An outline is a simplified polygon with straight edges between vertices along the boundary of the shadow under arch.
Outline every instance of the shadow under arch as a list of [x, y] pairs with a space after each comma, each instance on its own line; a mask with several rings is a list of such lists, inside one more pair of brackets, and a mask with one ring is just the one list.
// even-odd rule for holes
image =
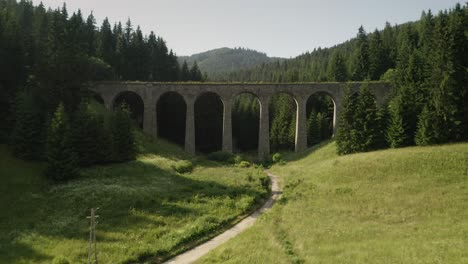
[[187, 107], [184, 97], [180, 94], [174, 91], [170, 91], [161, 95], [158, 100], [156, 104], [157, 114], [157, 135], [179, 145], [184, 146], [185, 138], [186, 117], [186, 113]]
[[219, 151], [222, 149], [223, 125], [223, 120], [224, 104], [221, 98], [217, 93], [211, 92], [205, 92], [196, 97], [195, 103], [195, 141], [196, 151], [204, 153], [209, 153]]
[[120, 93], [114, 98], [114, 99], [112, 103], [112, 109], [114, 110], [123, 103], [125, 103], [129, 108], [131, 112], [131, 116], [134, 121], [135, 119], [135, 121], [140, 128], [143, 128], [144, 107], [144, 103], [143, 100], [140, 95], [139, 96], [136, 92], [130, 91], [125, 91]]
[[232, 110], [232, 126], [233, 146], [234, 152], [244, 152], [258, 149], [259, 141], [260, 113], [261, 104], [257, 95], [251, 92], [242, 92], [235, 95]]
[[281, 92], [274, 94], [271, 98], [269, 107], [270, 137], [270, 145], [271, 151], [276, 152], [282, 150], [294, 150], [295, 146], [297, 123], [297, 114], [298, 104], [296, 99], [293, 94], [286, 92]]
[[332, 95], [325, 91], [319, 91], [310, 95], [307, 99], [306, 107], [307, 119], [307, 143], [308, 147], [315, 145], [319, 143], [332, 137], [337, 120], [336, 102]]

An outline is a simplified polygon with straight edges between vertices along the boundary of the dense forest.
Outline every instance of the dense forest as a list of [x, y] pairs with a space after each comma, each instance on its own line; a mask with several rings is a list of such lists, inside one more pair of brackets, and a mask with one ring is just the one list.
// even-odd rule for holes
[[216, 81], [220, 80], [230, 72], [238, 71], [239, 70], [252, 68], [259, 65], [285, 60], [286, 59], [269, 57], [264, 53], [249, 49], [243, 48], [227, 48], [225, 47], [187, 56], [179, 56], [179, 63], [182, 65], [185, 60], [190, 66], [197, 62], [201, 71], [207, 74], [208, 79], [211, 81]]
[[166, 45], [165, 41], [153, 32], [145, 36], [140, 28], [132, 25], [130, 18], [123, 26], [121, 22], [112, 24], [106, 17], [99, 28], [92, 13], [85, 18], [80, 10], [70, 15], [65, 5], [56, 9], [46, 9], [42, 3], [35, 7], [30, 0], [0, 0], [0, 119], [0, 142], [9, 142], [15, 155], [25, 159], [43, 159], [48, 161], [47, 175], [58, 181], [63, 175], [74, 176], [77, 166], [87, 166], [97, 163], [123, 161], [134, 158], [133, 138], [131, 128], [130, 112], [127, 105], [118, 106], [112, 117], [106, 117], [93, 111], [90, 105], [92, 96], [87, 90], [86, 85], [89, 81], [104, 80], [174, 81], [202, 81], [202, 74], [195, 63], [190, 69], [186, 64], [180, 67], [176, 56]]
[[[9, 142], [15, 154], [27, 159], [46, 159], [51, 164], [59, 164], [49, 170], [51, 175], [60, 175], [62, 170], [72, 171], [77, 166], [87, 166], [98, 163], [129, 160], [134, 157], [130, 119], [132, 114], [124, 103], [110, 117], [94, 112], [86, 85], [89, 81], [104, 80], [173, 81], [202, 81], [206, 79], [196, 61], [185, 61], [180, 65], [177, 57], [166, 45], [165, 41], [153, 32], [146, 35], [129, 20], [123, 25], [119, 22], [112, 24], [106, 18], [98, 28], [92, 13], [85, 19], [79, 10], [69, 15], [66, 6], [56, 9], [47, 9], [41, 4], [35, 7], [29, 0], [0, 0], [0, 142]], [[423, 12], [419, 21], [393, 26], [387, 23], [384, 29], [368, 33], [360, 26], [356, 38], [330, 48], [320, 48], [293, 59], [264, 63], [249, 69], [209, 76], [213, 80], [246, 82], [381, 81], [391, 82], [396, 89], [384, 106], [378, 108], [372, 94], [364, 85], [358, 94], [347, 93], [337, 138], [340, 153], [344, 154], [388, 147], [399, 147], [417, 144], [424, 145], [466, 140], [468, 136], [468, 109], [467, 98], [468, 70], [468, 8], [459, 4], [452, 9], [433, 15], [431, 11]], [[237, 97], [233, 110], [233, 133], [236, 151], [254, 150], [258, 145], [258, 125], [259, 105], [255, 96], [244, 95]], [[272, 150], [293, 149], [296, 118], [294, 98], [280, 93], [270, 103], [270, 141]], [[210, 152], [220, 148], [222, 125], [222, 103], [217, 99], [201, 98], [196, 107], [196, 125], [198, 132], [197, 143], [203, 151]], [[308, 144], [312, 145], [332, 136], [333, 102], [328, 95], [319, 94], [309, 99], [307, 106], [308, 120]], [[241, 59], [239, 66], [252, 65], [268, 57], [262, 53], [247, 60]], [[160, 132], [181, 145], [184, 137], [181, 132], [164, 131]], [[223, 54], [231, 59], [233, 53], [258, 54], [252, 50], [236, 49]], [[184, 121], [157, 118], [182, 129]], [[165, 105], [181, 100], [170, 97]], [[182, 107], [177, 113], [182, 120], [184, 116]]]

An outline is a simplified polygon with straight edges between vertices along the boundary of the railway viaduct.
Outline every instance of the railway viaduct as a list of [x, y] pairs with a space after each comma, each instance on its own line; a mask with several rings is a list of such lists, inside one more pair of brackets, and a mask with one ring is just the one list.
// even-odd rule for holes
[[[142, 126], [144, 131], [157, 138], [157, 104], [163, 95], [170, 92], [174, 92], [180, 95], [184, 100], [186, 105], [185, 136], [185, 149], [188, 153], [195, 154], [195, 101], [202, 95], [206, 93], [213, 93], [219, 96], [223, 104], [223, 122], [222, 151], [233, 152], [232, 125], [232, 110], [234, 99], [238, 94], [249, 93], [256, 96], [260, 105], [258, 155], [261, 160], [270, 154], [269, 125], [269, 103], [273, 96], [280, 93], [285, 93], [291, 95], [297, 103], [295, 149], [299, 153], [307, 148], [307, 120], [306, 105], [309, 98], [315, 94], [324, 93], [330, 96], [334, 104], [333, 131], [334, 135], [338, 126], [337, 118], [342, 110], [342, 103], [346, 87], [350, 87], [353, 92], [357, 92], [363, 83], [310, 83], [288, 84], [246, 84], [224, 83], [214, 84], [206, 83], [156, 83], [134, 82], [100, 82], [91, 84], [91, 90], [99, 94], [107, 108], [112, 110], [119, 95], [126, 92], [132, 92], [139, 96], [143, 103], [143, 110]], [[382, 104], [393, 89], [389, 83], [375, 82], [369, 82], [369, 88], [374, 94], [378, 105]]]

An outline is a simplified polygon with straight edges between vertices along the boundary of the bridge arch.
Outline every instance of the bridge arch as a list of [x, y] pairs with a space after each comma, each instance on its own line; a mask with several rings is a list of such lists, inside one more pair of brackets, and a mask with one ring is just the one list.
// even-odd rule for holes
[[269, 106], [270, 142], [270, 146], [273, 151], [286, 150], [291, 150], [295, 149], [296, 141], [297, 117], [299, 106], [298, 100], [294, 96], [294, 94], [287, 92], [280, 92], [272, 94]]
[[232, 108], [232, 139], [233, 149], [237, 152], [243, 152], [258, 149], [259, 143], [259, 136], [260, 116], [261, 102], [256, 94], [249, 91], [236, 93], [233, 99]]
[[112, 103], [112, 110], [114, 110], [123, 103], [125, 103], [129, 108], [131, 112], [131, 116], [134, 121], [135, 119], [135, 121], [140, 128], [143, 128], [144, 112], [145, 107], [143, 99], [138, 93], [131, 91], [124, 91], [119, 93], [113, 98]]
[[204, 153], [208, 153], [223, 150], [223, 129], [224, 111], [225, 103], [219, 94], [211, 91], [207, 91], [202, 93], [201, 93], [196, 97], [194, 105], [195, 123], [195, 150]]
[[307, 145], [311, 146], [329, 138], [333, 136], [333, 131], [336, 126], [337, 118], [336, 111], [337, 113], [337, 105], [335, 100], [332, 94], [326, 91], [316, 91], [310, 95], [307, 99], [306, 107], [307, 117]]
[[157, 134], [158, 136], [177, 144], [183, 146], [185, 141], [186, 121], [187, 104], [183, 96], [179, 93], [175, 91], [168, 91], [161, 94], [157, 100], [156, 105]]
[[[296, 103], [296, 128], [295, 151], [303, 151], [307, 146], [307, 101], [313, 93], [326, 92], [333, 98], [335, 122], [334, 131], [338, 126], [336, 120], [342, 110], [342, 104], [345, 88], [348, 87], [355, 92], [365, 83], [310, 83], [288, 84], [239, 84], [235, 83], [201, 84], [150, 83], [134, 82], [96, 82], [91, 85], [91, 90], [101, 95], [107, 108], [111, 111], [116, 103], [120, 101], [119, 97], [128, 92], [137, 94], [141, 99], [136, 106], [140, 111], [133, 110], [134, 117], [137, 112], [141, 112], [141, 116], [136, 116], [137, 120], [144, 123], [144, 131], [157, 137], [157, 100], [161, 94], [171, 90], [183, 95], [187, 107], [186, 112], [185, 139], [185, 150], [190, 153], [195, 154], [195, 101], [200, 99], [205, 92], [211, 92], [216, 94], [223, 107], [222, 120], [222, 149], [228, 152], [232, 151], [232, 122], [231, 111], [233, 102], [236, 95], [245, 92], [253, 93], [259, 98], [260, 104], [259, 155], [260, 160], [270, 155], [269, 133], [270, 129], [269, 118], [269, 103], [273, 95], [279, 93], [287, 93], [291, 95]], [[366, 84], [374, 93], [379, 107], [393, 89], [390, 83], [375, 82]], [[130, 100], [126, 98], [127, 103], [131, 106]]]

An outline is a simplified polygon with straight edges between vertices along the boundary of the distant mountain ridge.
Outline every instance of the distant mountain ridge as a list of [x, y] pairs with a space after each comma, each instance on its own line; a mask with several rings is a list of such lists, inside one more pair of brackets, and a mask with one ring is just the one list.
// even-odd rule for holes
[[222, 48], [216, 49], [188, 56], [179, 56], [178, 59], [181, 66], [184, 61], [187, 61], [189, 68], [196, 61], [201, 71], [208, 74], [209, 79], [216, 79], [216, 76], [230, 72], [252, 68], [264, 64], [272, 63], [273, 62], [286, 60], [283, 58], [269, 57], [264, 53], [254, 50], [243, 48], [230, 48], [224, 47]]

